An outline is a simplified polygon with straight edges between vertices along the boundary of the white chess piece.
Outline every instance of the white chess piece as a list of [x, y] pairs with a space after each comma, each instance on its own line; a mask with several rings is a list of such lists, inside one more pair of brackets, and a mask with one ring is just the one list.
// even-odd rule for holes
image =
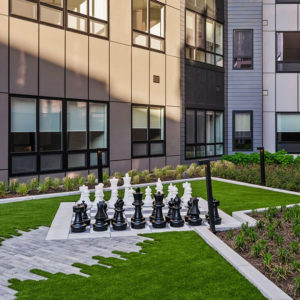
[[186, 198], [182, 199], [184, 207], [185, 206], [189, 205], [188, 204], [188, 202], [192, 197], [192, 191], [191, 184], [189, 183], [187, 183], [185, 189], [185, 197]]
[[79, 189], [80, 195], [80, 199], [78, 200], [76, 204], [78, 204], [82, 203], [82, 202], [84, 199], [84, 193], [87, 189], [88, 191], [88, 187], [84, 185], [82, 186], [80, 186]]
[[131, 206], [134, 201], [134, 197], [133, 195], [135, 191], [134, 190], [132, 187], [130, 187], [128, 193], [128, 202], [129, 204], [127, 205]]
[[104, 187], [103, 183], [99, 183], [95, 188], [95, 199], [93, 204], [93, 208], [96, 208], [99, 201], [100, 202], [104, 200], [104, 193], [103, 189]]
[[87, 188], [83, 193], [83, 200], [89, 209], [91, 207], [92, 205], [92, 204], [90, 200], [90, 192]]
[[159, 177], [158, 180], [156, 184], [156, 193], [161, 193], [162, 195], [163, 191], [163, 186], [161, 181]]
[[184, 192], [181, 199], [183, 201], [187, 200], [186, 199], [186, 190], [188, 183], [189, 182], [184, 182], [182, 185], [182, 186], [184, 190]]
[[172, 194], [171, 199], [173, 199], [177, 196], [178, 192], [178, 188], [174, 185], [172, 188], [172, 192], [171, 196]]
[[123, 185], [125, 189], [124, 197], [123, 202], [124, 200], [124, 205], [127, 206], [133, 205], [132, 204], [132, 202], [130, 196], [129, 190], [131, 186], [131, 178], [128, 174], [127, 172], [124, 178], [123, 176], [124, 184], [125, 185]]
[[144, 204], [145, 207], [149, 207], [149, 206], [151, 207], [153, 203], [152, 195], [152, 191], [150, 187], [148, 185], [145, 191], [145, 195]]
[[173, 184], [171, 183], [168, 187], [168, 194], [166, 198], [167, 201], [170, 201], [172, 197]]
[[111, 180], [110, 178], [111, 188], [110, 186], [111, 191], [111, 195], [110, 199], [108, 203], [108, 205], [110, 208], [114, 208], [114, 205], [115, 203], [118, 199], [118, 186], [117, 188], [118, 183], [118, 179], [114, 177]]

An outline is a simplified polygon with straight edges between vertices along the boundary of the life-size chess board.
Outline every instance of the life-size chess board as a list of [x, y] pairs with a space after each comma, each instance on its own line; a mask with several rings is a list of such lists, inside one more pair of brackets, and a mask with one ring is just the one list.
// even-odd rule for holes
[[[134, 211], [134, 207], [124, 207], [124, 216], [126, 217], [128, 225], [126, 230], [118, 231], [113, 230], [112, 226], [110, 225], [107, 231], [99, 232], [93, 231], [92, 224], [95, 223], [96, 208], [89, 210], [88, 214], [91, 219], [91, 226], [87, 226], [85, 233], [75, 233], [71, 232], [71, 225], [74, 219], [73, 206], [75, 202], [65, 202], [60, 204], [59, 208], [50, 228], [46, 240], [93, 238], [109, 237], [132, 236], [145, 233], [155, 233], [173, 231], [190, 231], [196, 228], [185, 223], [183, 227], [175, 228], [177, 227], [171, 227], [168, 222], [165, 228], [154, 228], [149, 220], [149, 217], [152, 212], [152, 207], [143, 207], [143, 215], [146, 219], [146, 227], [143, 229], [132, 229], [130, 224]], [[222, 224], [216, 226], [216, 229], [220, 231], [225, 230], [232, 229], [241, 227], [239, 222], [219, 209], [220, 216], [222, 219]], [[203, 221], [201, 226], [209, 226], [205, 219], [205, 215], [207, 212], [207, 202], [200, 198], [199, 200], [199, 204], [201, 215]], [[114, 214], [114, 209], [108, 209], [108, 217], [112, 218]], [[182, 208], [180, 211], [183, 219], [186, 213], [186, 208]], [[167, 216], [168, 208], [164, 207], [163, 212], [164, 216]]]

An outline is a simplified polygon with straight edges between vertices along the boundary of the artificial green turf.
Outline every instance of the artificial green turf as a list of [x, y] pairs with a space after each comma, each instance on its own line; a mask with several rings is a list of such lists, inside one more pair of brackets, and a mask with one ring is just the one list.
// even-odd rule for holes
[[114, 258], [95, 257], [101, 264], [108, 265], [113, 268], [107, 268], [98, 264], [90, 266], [79, 264], [74, 264], [91, 277], [87, 278], [79, 275], [51, 274], [35, 269], [34, 273], [50, 278], [46, 280], [35, 281], [31, 280], [21, 281], [14, 279], [10, 281], [13, 285], [9, 286], [18, 291], [18, 299], [41, 299], [45, 300], [49, 299], [70, 300], [86, 299], [90, 300], [95, 299], [181, 299], [215, 299], [265, 299], [258, 290], [252, 285], [215, 251], [211, 248], [194, 232], [169, 232], [160, 234], [150, 234], [145, 236], [155, 239], [152, 241], [146, 241], [140, 244], [142, 248], [141, 253], [126, 253], [116, 252], [127, 260], [122, 260]]
[[[28, 231], [30, 229], [35, 229], [40, 226], [50, 226], [57, 210], [60, 202], [77, 201], [80, 196], [66, 196], [68, 197], [51, 198], [47, 199], [35, 200], [5, 204], [0, 204], [0, 244], [2, 240], [18, 234], [18, 230]], [[213, 189], [214, 197], [221, 202], [220, 208], [230, 214], [234, 211], [258, 208], [296, 203], [300, 202], [300, 196], [272, 192], [270, 191], [215, 181], [213, 181]], [[204, 181], [192, 182], [193, 195], [206, 198], [206, 190]], [[183, 194], [182, 184], [178, 184], [179, 191], [179, 195]], [[109, 199], [111, 193], [105, 193], [105, 199]], [[168, 185], [164, 185], [164, 191], [166, 194]], [[119, 194], [123, 196], [124, 191], [121, 190]]]

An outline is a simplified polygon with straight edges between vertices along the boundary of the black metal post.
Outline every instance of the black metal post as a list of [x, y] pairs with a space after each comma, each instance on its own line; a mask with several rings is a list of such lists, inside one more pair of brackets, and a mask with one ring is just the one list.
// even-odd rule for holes
[[205, 165], [206, 167], [206, 181], [207, 195], [208, 207], [208, 211], [210, 222], [210, 227], [211, 231], [215, 234], [216, 233], [215, 224], [215, 219], [213, 213], [213, 208], [214, 210], [213, 203], [213, 195], [212, 191], [211, 174], [210, 162], [209, 160], [205, 160], [203, 161], [199, 161], [199, 165]]
[[265, 168], [265, 162], [264, 147], [259, 147], [256, 149], [260, 151], [260, 161], [261, 177], [261, 185], [265, 186], [266, 185]]
[[101, 150], [97, 150], [97, 154], [98, 166], [98, 183], [103, 183], [103, 169], [102, 156], [102, 152]]

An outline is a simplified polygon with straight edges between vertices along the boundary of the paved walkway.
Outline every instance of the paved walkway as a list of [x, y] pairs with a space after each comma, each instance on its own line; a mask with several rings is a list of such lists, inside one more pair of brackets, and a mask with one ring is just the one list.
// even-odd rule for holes
[[7, 300], [14, 299], [16, 291], [8, 288], [8, 279], [15, 278], [22, 280], [30, 279], [37, 280], [46, 279], [37, 275], [30, 273], [30, 270], [35, 268], [54, 273], [61, 272], [67, 274], [79, 274], [83, 276], [88, 276], [81, 273], [79, 269], [71, 265], [76, 262], [91, 265], [98, 263], [91, 258], [94, 256], [119, 257], [111, 252], [115, 250], [127, 252], [139, 251], [140, 247], [135, 244], [146, 239], [139, 236], [92, 239], [79, 239], [75, 240], [47, 241], [45, 239], [49, 228], [45, 227], [40, 227], [39, 229], [28, 232], [21, 232], [21, 236], [5, 240], [0, 247], [0, 300]]

